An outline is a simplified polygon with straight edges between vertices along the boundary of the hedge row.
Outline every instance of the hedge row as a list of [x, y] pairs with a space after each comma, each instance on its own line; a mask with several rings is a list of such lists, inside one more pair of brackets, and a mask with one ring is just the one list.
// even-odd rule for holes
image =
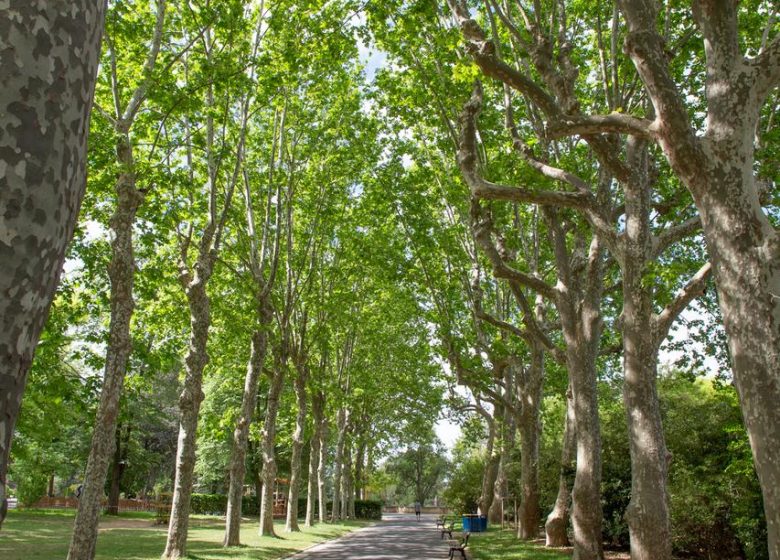
[[[227, 496], [220, 494], [192, 494], [191, 509], [192, 514], [225, 515], [227, 507]], [[362, 519], [381, 520], [382, 502], [374, 500], [355, 500], [355, 518]], [[244, 496], [242, 502], [242, 516], [254, 516], [259, 515], [259, 500], [257, 496]], [[298, 517], [305, 517], [307, 498], [299, 498], [298, 503]], [[333, 502], [327, 502], [327, 512], [331, 511]], [[318, 514], [319, 501], [315, 507], [315, 514]]]

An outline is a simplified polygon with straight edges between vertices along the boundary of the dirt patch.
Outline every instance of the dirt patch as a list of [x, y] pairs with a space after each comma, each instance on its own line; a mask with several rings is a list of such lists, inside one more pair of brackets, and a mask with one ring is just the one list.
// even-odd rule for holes
[[118, 518], [104, 518], [100, 520], [99, 526], [99, 530], [120, 529], [137, 529], [142, 528], [146, 529], [156, 527], [152, 519], [139, 519], [116, 517]]

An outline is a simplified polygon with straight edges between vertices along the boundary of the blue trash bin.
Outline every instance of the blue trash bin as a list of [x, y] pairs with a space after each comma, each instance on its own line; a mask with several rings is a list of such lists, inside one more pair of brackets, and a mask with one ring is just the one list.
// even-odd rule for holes
[[469, 514], [464, 514], [462, 517], [463, 532], [482, 532], [487, 530], [487, 515]]

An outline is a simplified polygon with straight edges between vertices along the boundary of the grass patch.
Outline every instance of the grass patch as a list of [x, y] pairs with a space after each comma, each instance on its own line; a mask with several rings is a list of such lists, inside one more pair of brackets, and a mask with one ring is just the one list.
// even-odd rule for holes
[[513, 530], [502, 530], [498, 528], [490, 528], [484, 533], [471, 533], [468, 549], [475, 560], [503, 560], [507, 559], [518, 560], [571, 560], [571, 554], [554, 549], [550, 549], [536, 543], [518, 540]]
[[[188, 557], [194, 560], [261, 560], [281, 558], [320, 542], [334, 538], [360, 527], [370, 525], [368, 521], [354, 521], [337, 524], [319, 524], [309, 529], [302, 527], [301, 533], [284, 533], [284, 521], [276, 523], [276, 531], [280, 538], [258, 537], [258, 523], [256, 519], [242, 523], [241, 539], [244, 546], [226, 549], [220, 545], [224, 536], [224, 518], [209, 516], [191, 516], [188, 543]], [[11, 510], [0, 532], [0, 557], [4, 560], [18, 560], [64, 558], [67, 554], [75, 512], [47, 510]], [[96, 555], [97, 560], [158, 560], [164, 549], [168, 526], [153, 526], [153, 514], [140, 515], [136, 511], [118, 516], [101, 516]]]

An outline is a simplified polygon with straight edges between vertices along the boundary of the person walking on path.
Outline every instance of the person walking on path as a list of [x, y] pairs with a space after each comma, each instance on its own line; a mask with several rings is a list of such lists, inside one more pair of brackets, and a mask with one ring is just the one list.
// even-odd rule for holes
[[421, 517], [421, 503], [417, 500], [414, 505], [415, 511], [415, 513], [417, 521], [420, 521]]

